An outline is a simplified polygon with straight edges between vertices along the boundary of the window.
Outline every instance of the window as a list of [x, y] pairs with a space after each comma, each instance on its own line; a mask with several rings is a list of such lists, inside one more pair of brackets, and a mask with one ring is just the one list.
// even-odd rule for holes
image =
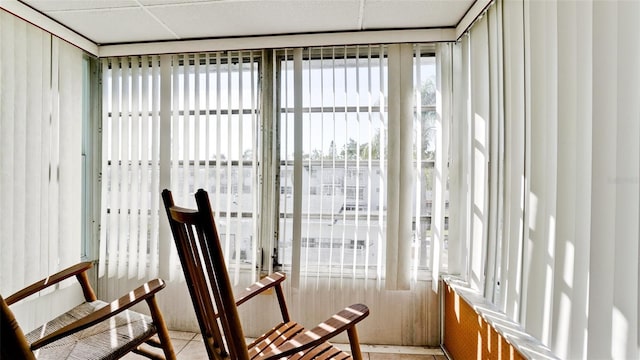
[[[260, 103], [274, 100], [260, 98], [262, 52], [232, 52], [130, 57], [103, 60], [103, 112], [104, 134], [103, 195], [101, 257], [118, 270], [132, 266], [140, 271], [163, 266], [160, 228], [158, 195], [163, 187], [171, 188], [178, 203], [193, 205], [192, 192], [201, 187], [209, 191], [219, 230], [227, 234], [223, 246], [231, 262], [238, 269], [242, 264], [259, 262], [257, 255], [277, 247], [277, 263], [291, 268], [295, 249], [306, 248], [298, 258], [304, 272], [329, 273], [346, 272], [382, 279], [385, 267], [388, 167], [388, 94], [389, 71], [388, 45], [303, 49], [296, 61], [293, 49], [276, 51], [278, 126], [277, 153], [280, 159], [279, 184], [270, 178], [259, 182], [260, 160], [266, 150], [260, 143], [260, 126], [271, 123], [262, 119]], [[412, 265], [415, 270], [426, 269], [428, 263], [431, 215], [427, 208], [431, 200], [431, 174], [435, 150], [432, 122], [435, 118], [435, 60], [430, 48], [416, 45], [414, 49], [415, 87], [418, 105], [413, 110], [413, 155], [406, 159], [415, 172], [415, 189], [410, 240]], [[272, 191], [279, 200], [279, 212], [270, 219], [260, 208], [264, 191]], [[278, 224], [276, 244], [257, 236], [265, 218]], [[293, 236], [293, 220], [301, 217], [302, 235]], [[297, 165], [302, 175], [300, 189], [295, 186]], [[293, 212], [298, 193], [302, 204], [299, 214]], [[294, 129], [301, 124], [302, 133], [297, 139]], [[300, 107], [293, 106], [295, 96], [301, 97]], [[295, 160], [294, 151], [299, 151], [300, 160]], [[294, 72], [294, 61], [302, 66]], [[294, 77], [301, 82], [294, 87]], [[303, 146], [294, 148], [298, 140]], [[257, 266], [247, 266], [254, 272]]]
[[81, 258], [85, 261], [95, 260], [97, 256], [99, 230], [96, 219], [100, 218], [99, 209], [96, 205], [99, 201], [100, 188], [94, 181], [97, 177], [100, 161], [95, 144], [100, 144], [98, 132], [96, 128], [97, 120], [100, 115], [99, 108], [99, 88], [98, 73], [99, 61], [86, 55], [83, 58], [82, 112], [83, 124], [82, 155], [82, 196], [83, 210]]
[[[295, 165], [296, 90], [302, 98], [301, 114], [302, 136], [302, 166], [315, 171], [302, 173], [301, 247], [300, 260], [302, 271], [328, 273], [350, 271], [355, 268], [361, 274], [381, 277], [385, 247], [386, 186], [387, 138], [387, 102], [388, 62], [386, 45], [331, 48], [312, 48], [303, 50], [300, 70], [296, 70], [294, 49], [280, 52], [280, 140], [281, 174], [291, 175], [281, 178], [282, 186], [293, 186]], [[430, 214], [427, 209], [431, 196], [431, 173], [435, 150], [433, 124], [435, 117], [435, 59], [432, 53], [422, 51], [416, 46], [414, 64], [418, 77], [415, 84], [420, 104], [414, 109], [416, 129], [413, 163], [419, 186], [423, 187], [414, 212], [413, 228], [415, 233], [412, 243], [414, 267], [425, 269], [428, 263], [430, 232]], [[280, 198], [280, 236], [279, 250], [280, 262], [287, 266], [293, 266], [295, 256], [293, 226], [293, 197]], [[316, 177], [322, 179], [322, 197], [309, 197], [316, 194], [311, 184]], [[295, 76], [301, 76], [301, 89], [295, 86]], [[305, 239], [315, 239], [312, 246], [305, 245]]]
[[[161, 239], [159, 218], [163, 210], [158, 199], [162, 187], [171, 187], [176, 203], [195, 206], [192, 194], [200, 187], [209, 192], [220, 233], [229, 234], [221, 239], [230, 264], [237, 269], [244, 263], [256, 263], [255, 240], [257, 224], [257, 149], [259, 78], [259, 52], [221, 52], [210, 54], [190, 54], [158, 56], [139, 56], [103, 60], [103, 112], [104, 144], [103, 183], [102, 258], [107, 265], [111, 276], [124, 271], [131, 274], [157, 271], [158, 266], [168, 266], [169, 246], [160, 246]], [[163, 235], [168, 240], [171, 235], [167, 232]]]
[[346, 189], [346, 196], [347, 200], [356, 200], [356, 199], [361, 201], [365, 200], [364, 198], [365, 192], [365, 188], [354, 186], [347, 186]]

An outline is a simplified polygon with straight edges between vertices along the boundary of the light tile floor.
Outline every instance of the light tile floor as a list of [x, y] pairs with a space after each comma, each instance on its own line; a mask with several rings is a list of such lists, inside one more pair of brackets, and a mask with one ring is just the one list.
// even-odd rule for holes
[[[398, 346], [378, 345], [373, 345], [361, 344], [361, 348], [364, 360], [445, 360], [447, 359], [440, 348]], [[170, 331], [170, 335], [174, 349], [179, 360], [194, 360], [207, 359], [207, 355], [200, 334], [188, 332], [176, 331]], [[134, 354], [129, 354], [121, 359], [130, 360], [141, 359], [141, 356]], [[348, 344], [334, 344], [337, 346], [348, 351], [349, 347]]]

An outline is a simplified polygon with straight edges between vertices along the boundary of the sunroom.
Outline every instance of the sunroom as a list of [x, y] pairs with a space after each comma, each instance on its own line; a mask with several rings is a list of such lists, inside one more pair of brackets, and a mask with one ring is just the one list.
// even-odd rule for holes
[[[277, 270], [287, 275], [284, 289], [293, 319], [310, 327], [353, 302], [367, 304], [371, 314], [357, 326], [361, 345], [373, 352], [411, 352], [451, 358], [639, 359], [640, 353], [640, 40], [635, 26], [640, 20], [640, 1], [415, 0], [258, 1], [248, 0], [156, 0], [78, 1], [0, 0], [0, 186], [5, 200], [0, 222], [0, 294], [5, 297], [38, 280], [83, 260], [94, 263], [89, 278], [99, 298], [111, 301], [151, 279], [162, 278], [167, 286], [157, 294], [158, 305], [171, 332], [200, 332], [161, 197], [162, 189], [170, 189], [179, 205], [195, 207], [194, 194], [199, 188], [208, 191], [230, 279], [237, 291]], [[44, 291], [10, 307], [26, 333], [82, 301], [82, 289], [64, 281], [53, 291]], [[240, 310], [246, 337], [257, 337], [278, 320], [273, 297], [261, 296]], [[348, 342], [345, 333], [332, 342]]]

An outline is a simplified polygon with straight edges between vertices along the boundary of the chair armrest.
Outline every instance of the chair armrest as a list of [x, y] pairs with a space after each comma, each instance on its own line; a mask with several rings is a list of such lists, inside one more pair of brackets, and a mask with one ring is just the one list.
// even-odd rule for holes
[[142, 285], [125, 295], [92, 313], [67, 325], [56, 331], [36, 341], [31, 344], [31, 349], [34, 350], [64, 337], [85, 329], [103, 321], [117, 314], [126, 310], [136, 304], [153, 296], [167, 285], [162, 279], [154, 279]]
[[281, 283], [285, 280], [286, 276], [284, 273], [277, 272], [269, 275], [257, 282], [248, 287], [243, 291], [236, 296], [236, 305], [238, 306], [244, 303], [259, 294]]
[[[74, 265], [34, 283], [27, 287], [7, 297], [5, 301], [7, 305], [11, 305], [50, 286], [54, 285], [64, 280], [73, 276], [77, 276], [91, 268], [93, 266], [91, 262], [84, 262]], [[86, 295], [86, 290], [83, 283], [83, 289]]]
[[353, 327], [359, 322], [369, 315], [369, 310], [367, 306], [362, 304], [354, 304], [342, 310], [314, 328], [297, 335], [292, 338], [277, 348], [272, 349], [260, 355], [260, 358], [267, 359], [275, 359], [289, 356], [303, 350], [315, 347], [325, 342], [339, 334]]

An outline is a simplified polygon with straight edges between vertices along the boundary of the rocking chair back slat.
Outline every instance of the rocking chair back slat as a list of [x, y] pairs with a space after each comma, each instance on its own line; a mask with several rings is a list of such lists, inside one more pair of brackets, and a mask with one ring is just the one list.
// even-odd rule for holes
[[175, 206], [171, 193], [165, 190], [163, 197], [177, 249], [183, 268], [190, 294], [209, 357], [216, 358], [249, 359], [236, 305], [233, 296], [232, 286], [228, 275], [220, 242], [207, 193], [202, 190], [197, 192], [195, 196], [198, 210], [186, 209]]

